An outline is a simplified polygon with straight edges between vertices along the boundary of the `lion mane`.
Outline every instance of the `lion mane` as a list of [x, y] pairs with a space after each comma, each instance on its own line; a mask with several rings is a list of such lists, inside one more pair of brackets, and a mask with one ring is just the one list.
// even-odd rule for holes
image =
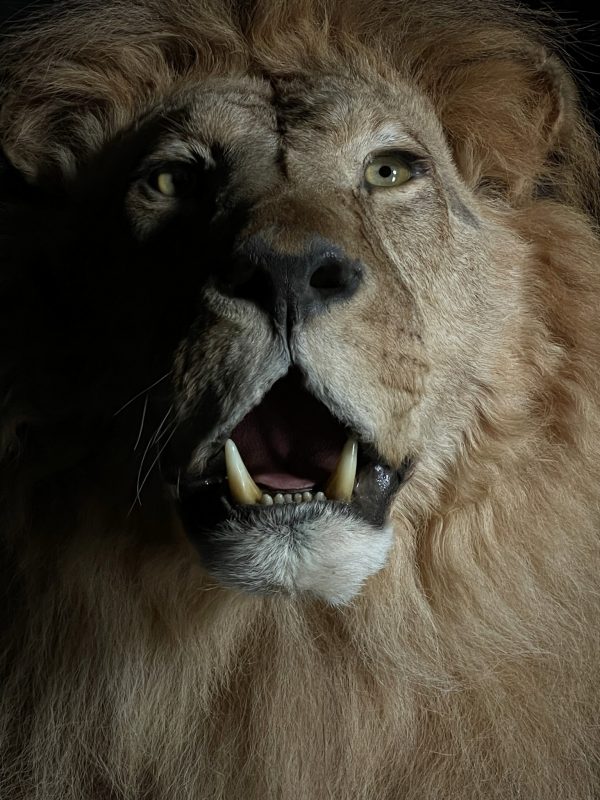
[[[589, 800], [600, 795], [599, 735], [600, 489], [600, 244], [597, 237], [599, 160], [594, 137], [568, 69], [556, 55], [556, 39], [536, 16], [499, 3], [404, 0], [109, 0], [104, 3], [70, 3], [32, 18], [2, 42], [1, 144], [2, 330], [0, 352], [1, 592], [0, 796], [9, 800], [276, 800], [476, 800]], [[132, 352], [135, 329], [154, 326], [136, 306], [114, 341], [88, 332], [98, 321], [104, 326], [123, 282], [136, 283], [143, 307], [145, 278], [107, 270], [85, 290], [99, 298], [93, 320], [77, 309], [75, 299], [94, 248], [110, 233], [101, 227], [91, 242], [70, 246], [75, 225], [60, 208], [46, 211], [47, 188], [73, 178], [103, 147], [179, 93], [210, 78], [349, 74], [408, 84], [431, 105], [463, 185], [495, 237], [506, 273], [490, 291], [506, 299], [504, 337], [486, 374], [465, 362], [475, 393], [457, 433], [451, 410], [438, 429], [451, 431], [433, 456], [424, 449], [392, 509], [394, 543], [387, 563], [351, 602], [335, 605], [308, 596], [254, 595], [229, 589], [205, 574], [155, 476], [134, 510], [128, 473], [141, 405], [127, 401], [152, 380], [150, 334], [146, 352]], [[81, 267], [69, 277], [72, 295], [59, 294], [50, 279], [68, 259]], [[492, 336], [484, 313], [470, 321], [486, 346]]]

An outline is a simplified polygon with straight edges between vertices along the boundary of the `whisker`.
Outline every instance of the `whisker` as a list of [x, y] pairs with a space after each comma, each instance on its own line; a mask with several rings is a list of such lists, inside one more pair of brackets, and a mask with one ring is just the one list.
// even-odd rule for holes
[[138, 482], [136, 496], [128, 512], [128, 516], [131, 514], [137, 502], [141, 506], [141, 493], [153, 469], [158, 462], [162, 454], [168, 445], [177, 430], [178, 424], [177, 420], [173, 420], [169, 432], [170, 434], [158, 452], [155, 458], [145, 474], [144, 478], [140, 484], [139, 479], [141, 475], [141, 467], [138, 473]]
[[137, 439], [133, 449], [136, 451], [141, 439], [145, 421], [148, 404], [148, 396], [145, 397], [144, 405], [140, 427]]
[[[171, 405], [155, 431], [149, 438], [140, 462], [137, 476], [136, 487], [136, 498], [141, 504], [140, 495], [141, 488], [140, 487], [140, 481], [143, 470], [146, 457], [153, 444], [157, 443], [159, 433], [165, 424], [173, 408], [173, 405]], [[169, 431], [171, 427], [167, 425], [164, 431]], [[175, 421], [172, 421], [171, 426], [175, 423]]]
[[[168, 409], [165, 415], [159, 425], [152, 438], [152, 443], [157, 443], [164, 434], [163, 426], [164, 426], [169, 416], [173, 410], [173, 404]], [[165, 429], [166, 430], [168, 429], [168, 425]]]
[[171, 374], [171, 369], [168, 372], [149, 386], [143, 390], [139, 392], [127, 402], [116, 411], [113, 416], [117, 416], [119, 414], [136, 400], [148, 392], [163, 381], [167, 379]]
[[139, 465], [136, 483], [136, 499], [139, 499], [140, 485], [140, 480], [145, 460], [148, 453], [153, 444], [153, 437], [150, 437], [147, 443]]
[[139, 481], [139, 477], [141, 473], [146, 456], [150, 448], [153, 444], [157, 442], [158, 435], [168, 418], [172, 410], [173, 406], [171, 405], [162, 419], [158, 426], [154, 432], [149, 438], [141, 460], [139, 469], [138, 474], [138, 483]]

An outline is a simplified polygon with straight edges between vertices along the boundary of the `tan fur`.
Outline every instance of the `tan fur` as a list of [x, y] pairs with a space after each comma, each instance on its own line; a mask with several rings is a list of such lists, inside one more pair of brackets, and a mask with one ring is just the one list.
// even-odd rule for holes
[[[441, 127], [428, 123], [431, 136], [448, 140], [461, 180], [448, 179], [476, 210], [487, 236], [493, 304], [478, 306], [476, 278], [448, 280], [444, 293], [422, 301], [432, 320], [424, 348], [438, 370], [429, 382], [399, 364], [394, 331], [403, 312], [388, 299], [395, 290], [391, 271], [371, 283], [365, 305], [349, 316], [333, 315], [341, 367], [373, 389], [373, 412], [382, 452], [398, 458], [407, 440], [420, 451], [419, 467], [393, 508], [396, 539], [390, 562], [349, 606], [334, 608], [305, 598], [251, 597], [221, 588], [207, 578], [168, 506], [156, 499], [127, 518], [127, 499], [117, 486], [120, 464], [107, 458], [92, 489], [76, 473], [44, 494], [36, 482], [54, 466], [18, 460], [19, 428], [32, 417], [20, 396], [4, 391], [2, 521], [8, 591], [3, 633], [0, 720], [0, 797], [26, 800], [193, 800], [437, 800], [590, 800], [600, 795], [598, 659], [600, 470], [600, 322], [600, 247], [596, 234], [598, 160], [594, 138], [579, 108], [574, 85], [533, 20], [492, 3], [260, 0], [249, 6], [203, 0], [124, 2], [75, 8], [22, 34], [3, 48], [7, 83], [1, 115], [3, 145], [15, 164], [32, 176], [53, 161], [65, 172], [142, 114], [211, 74], [230, 75], [358, 72], [417, 90], [414, 119], [435, 111]], [[427, 237], [415, 244], [433, 264], [459, 263], [460, 252], [442, 228], [448, 246], [430, 253]], [[457, 312], [458, 345], [441, 339], [442, 319]], [[394, 370], [377, 372], [382, 360], [352, 361], [372, 343], [378, 359], [388, 358]], [[405, 433], [404, 416], [413, 406], [420, 425]], [[315, 375], [339, 368], [315, 356]], [[450, 363], [452, 347], [466, 354], [458, 372]], [[65, 502], [74, 510], [67, 528], [58, 526]], [[417, 361], [423, 352], [405, 340], [403, 354]], [[306, 343], [323, 341], [323, 330], [315, 328]], [[465, 284], [473, 305], [460, 305]]]

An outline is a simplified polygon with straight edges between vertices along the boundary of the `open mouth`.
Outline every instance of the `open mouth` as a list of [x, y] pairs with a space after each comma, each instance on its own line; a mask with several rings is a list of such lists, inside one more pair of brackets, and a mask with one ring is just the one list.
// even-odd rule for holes
[[262, 399], [229, 434], [209, 460], [202, 474], [183, 476], [178, 487], [181, 513], [189, 532], [197, 533], [202, 529], [214, 531], [218, 524], [234, 516], [256, 526], [286, 509], [286, 518], [295, 511], [299, 519], [306, 519], [326, 505], [336, 504], [337, 508], [376, 526], [384, 525], [392, 499], [402, 483], [407, 479], [411, 464], [408, 459], [398, 468], [385, 464], [368, 444], [361, 441], [357, 434], [339, 421], [324, 404], [305, 388], [301, 374], [294, 370], [276, 382]]

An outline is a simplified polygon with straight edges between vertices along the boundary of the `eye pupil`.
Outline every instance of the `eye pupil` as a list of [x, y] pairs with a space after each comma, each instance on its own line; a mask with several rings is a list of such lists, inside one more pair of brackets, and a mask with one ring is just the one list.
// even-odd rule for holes
[[370, 159], [365, 166], [364, 177], [367, 186], [373, 188], [391, 189], [400, 186], [409, 182], [414, 176], [411, 166], [410, 161], [400, 153], [393, 152], [389, 153], [372, 154]]

